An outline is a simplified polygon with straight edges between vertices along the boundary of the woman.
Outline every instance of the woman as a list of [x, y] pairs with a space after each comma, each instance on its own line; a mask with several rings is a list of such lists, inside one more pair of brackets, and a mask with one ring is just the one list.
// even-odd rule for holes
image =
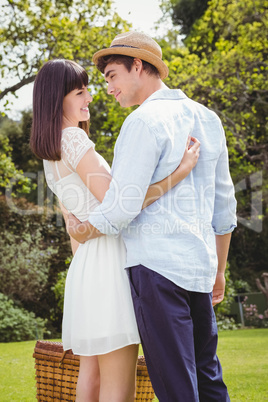
[[[120, 237], [102, 236], [96, 231], [92, 236], [93, 240], [88, 241], [78, 247], [78, 243], [71, 239], [74, 256], [66, 279], [62, 337], [64, 350], [72, 349], [74, 353], [80, 355], [80, 368], [77, 386], [77, 401], [82, 402], [108, 401], [129, 402], [134, 400], [135, 390], [135, 377], [138, 346], [140, 341], [133, 309], [128, 280], [123, 268], [125, 259], [125, 247]], [[72, 61], [64, 60], [53, 60], [46, 63], [39, 72], [35, 80], [33, 100], [33, 122], [31, 140], [31, 146], [34, 153], [43, 160], [47, 184], [57, 196], [62, 205], [63, 213], [71, 212], [81, 221], [85, 221], [90, 213], [103, 199], [111, 180], [108, 163], [94, 150], [94, 145], [88, 137], [88, 125], [89, 117], [88, 104], [93, 100], [87, 89], [88, 79], [86, 71], [80, 66]], [[148, 205], [181, 180], [187, 175], [197, 162], [199, 151], [199, 143], [194, 139], [195, 145], [188, 151], [189, 140], [181, 165], [169, 178], [149, 188], [144, 204]]]

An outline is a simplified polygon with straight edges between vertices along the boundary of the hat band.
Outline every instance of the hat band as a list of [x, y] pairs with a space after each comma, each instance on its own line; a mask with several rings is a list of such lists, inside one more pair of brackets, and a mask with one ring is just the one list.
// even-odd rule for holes
[[131, 48], [140, 49], [138, 48], [133, 46], [125, 45], [115, 45], [111, 46], [111, 48], [116, 47], [124, 47]]

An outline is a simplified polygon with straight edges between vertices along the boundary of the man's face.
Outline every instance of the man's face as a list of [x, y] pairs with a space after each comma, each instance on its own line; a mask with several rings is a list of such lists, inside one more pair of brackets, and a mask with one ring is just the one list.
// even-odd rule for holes
[[115, 99], [119, 102], [122, 107], [128, 107], [140, 104], [140, 90], [139, 90], [141, 83], [136, 69], [133, 64], [131, 71], [129, 72], [123, 64], [110, 63], [105, 67], [104, 73], [105, 79], [108, 85], [107, 92], [110, 95], [114, 95]]

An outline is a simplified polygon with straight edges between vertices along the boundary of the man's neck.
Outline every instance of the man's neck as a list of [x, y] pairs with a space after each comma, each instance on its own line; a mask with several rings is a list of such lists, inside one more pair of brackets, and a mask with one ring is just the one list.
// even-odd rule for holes
[[150, 77], [150, 78], [144, 81], [144, 83], [143, 88], [141, 93], [139, 105], [140, 105], [149, 97], [155, 92], [161, 89], [168, 89], [168, 87], [164, 84], [162, 80], [158, 79], [154, 79]]

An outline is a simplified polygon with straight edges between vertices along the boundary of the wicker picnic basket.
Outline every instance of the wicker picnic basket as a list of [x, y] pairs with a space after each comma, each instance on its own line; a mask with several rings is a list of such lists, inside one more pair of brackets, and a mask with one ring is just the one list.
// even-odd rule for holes
[[[35, 347], [33, 356], [35, 359], [36, 379], [37, 393], [37, 400], [42, 402], [45, 401], [75, 401], [76, 386], [79, 369], [79, 356], [73, 354], [71, 350], [63, 353], [62, 343], [46, 341], [37, 341]], [[135, 401], [140, 402], [152, 401], [155, 395], [151, 383], [148, 373], [144, 357], [139, 355], [137, 369], [137, 378], [136, 397]]]

